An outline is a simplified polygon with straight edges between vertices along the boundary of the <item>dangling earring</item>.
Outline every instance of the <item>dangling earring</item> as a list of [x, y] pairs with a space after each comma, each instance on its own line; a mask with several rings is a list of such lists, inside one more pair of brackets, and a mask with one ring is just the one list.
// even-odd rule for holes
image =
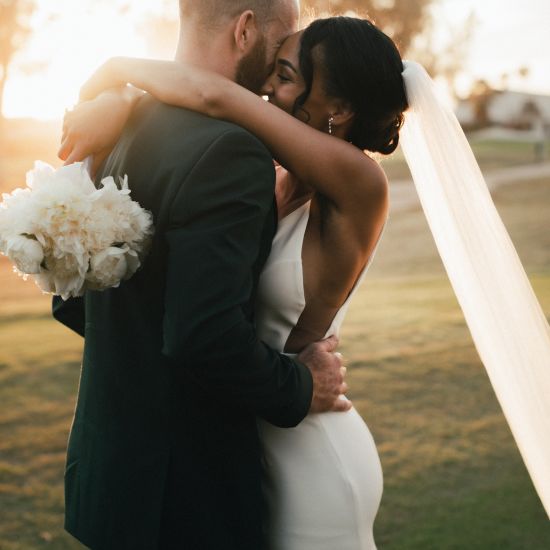
[[332, 126], [334, 121], [334, 117], [332, 115], [329, 119], [329, 134], [332, 135]]

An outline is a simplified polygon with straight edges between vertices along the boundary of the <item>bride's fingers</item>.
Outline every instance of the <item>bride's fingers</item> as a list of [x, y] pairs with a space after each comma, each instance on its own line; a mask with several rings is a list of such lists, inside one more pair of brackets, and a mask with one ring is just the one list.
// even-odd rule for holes
[[69, 136], [72, 130], [72, 126], [74, 126], [73, 121], [74, 123], [74, 110], [70, 110], [66, 109], [63, 119], [62, 128], [62, 136], [61, 141], [64, 142]]
[[73, 163], [83, 161], [86, 157], [87, 155], [83, 148], [78, 146], [75, 146], [70, 153], [66, 159], [64, 164], [69, 165]]
[[63, 120], [62, 130], [62, 134], [61, 141], [62, 143], [67, 139], [69, 130], [68, 127], [68, 123], [65, 116]]
[[72, 108], [65, 108], [64, 112], [63, 121], [63, 128], [65, 128], [67, 123], [67, 119], [70, 115], [72, 111]]
[[98, 94], [94, 85], [91, 81], [87, 81], [80, 89], [79, 96], [79, 102], [88, 101], [94, 99]]
[[339, 390], [340, 394], [344, 394], [348, 392], [349, 388], [348, 384], [344, 382], [340, 387]]
[[68, 157], [70, 155], [71, 151], [73, 148], [72, 140], [71, 140], [64, 134], [63, 138], [62, 139], [62, 143], [58, 151], [57, 155], [60, 159], [65, 161]]
[[62, 143], [69, 139], [69, 138], [71, 131], [69, 126], [67, 122], [65, 120], [63, 126], [62, 130], [62, 134], [61, 141]]

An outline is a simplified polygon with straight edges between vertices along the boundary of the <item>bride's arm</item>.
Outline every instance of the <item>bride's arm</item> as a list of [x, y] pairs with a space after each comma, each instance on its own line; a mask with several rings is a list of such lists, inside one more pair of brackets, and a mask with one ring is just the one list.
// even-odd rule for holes
[[[106, 89], [130, 84], [149, 93], [162, 102], [194, 110], [215, 118], [224, 119], [242, 126], [261, 139], [281, 164], [302, 182], [310, 186], [330, 201], [337, 210], [344, 210], [347, 216], [355, 212], [363, 218], [376, 212], [385, 214], [387, 191], [387, 183], [382, 170], [375, 162], [354, 146], [342, 140], [316, 130], [223, 76], [195, 67], [175, 62], [128, 58], [113, 58], [100, 68], [82, 88], [81, 99], [86, 100], [96, 96]], [[365, 205], [369, 206], [370, 212], [365, 210]]]

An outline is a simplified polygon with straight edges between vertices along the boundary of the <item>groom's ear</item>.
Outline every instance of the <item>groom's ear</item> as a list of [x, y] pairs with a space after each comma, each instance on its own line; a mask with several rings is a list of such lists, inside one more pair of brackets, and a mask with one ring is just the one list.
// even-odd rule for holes
[[252, 10], [247, 10], [241, 14], [237, 20], [234, 32], [234, 39], [237, 50], [239, 51], [241, 55], [246, 55], [254, 47], [259, 36], [259, 29], [257, 17]]

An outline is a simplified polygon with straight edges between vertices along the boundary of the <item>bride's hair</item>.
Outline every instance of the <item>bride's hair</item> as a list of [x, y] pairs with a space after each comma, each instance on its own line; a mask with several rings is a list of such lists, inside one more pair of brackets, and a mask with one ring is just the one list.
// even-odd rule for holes
[[314, 72], [314, 66], [318, 68], [323, 80], [324, 90], [328, 96], [349, 102], [355, 115], [354, 122], [347, 139], [360, 149], [390, 155], [396, 148], [399, 141], [399, 132], [404, 120], [403, 113], [408, 107], [402, 74], [403, 64], [399, 51], [391, 39], [368, 20], [341, 16], [316, 20], [306, 28], [302, 35], [299, 61], [302, 74], [306, 84], [306, 91], [298, 98], [294, 111], [301, 110], [311, 91]]

